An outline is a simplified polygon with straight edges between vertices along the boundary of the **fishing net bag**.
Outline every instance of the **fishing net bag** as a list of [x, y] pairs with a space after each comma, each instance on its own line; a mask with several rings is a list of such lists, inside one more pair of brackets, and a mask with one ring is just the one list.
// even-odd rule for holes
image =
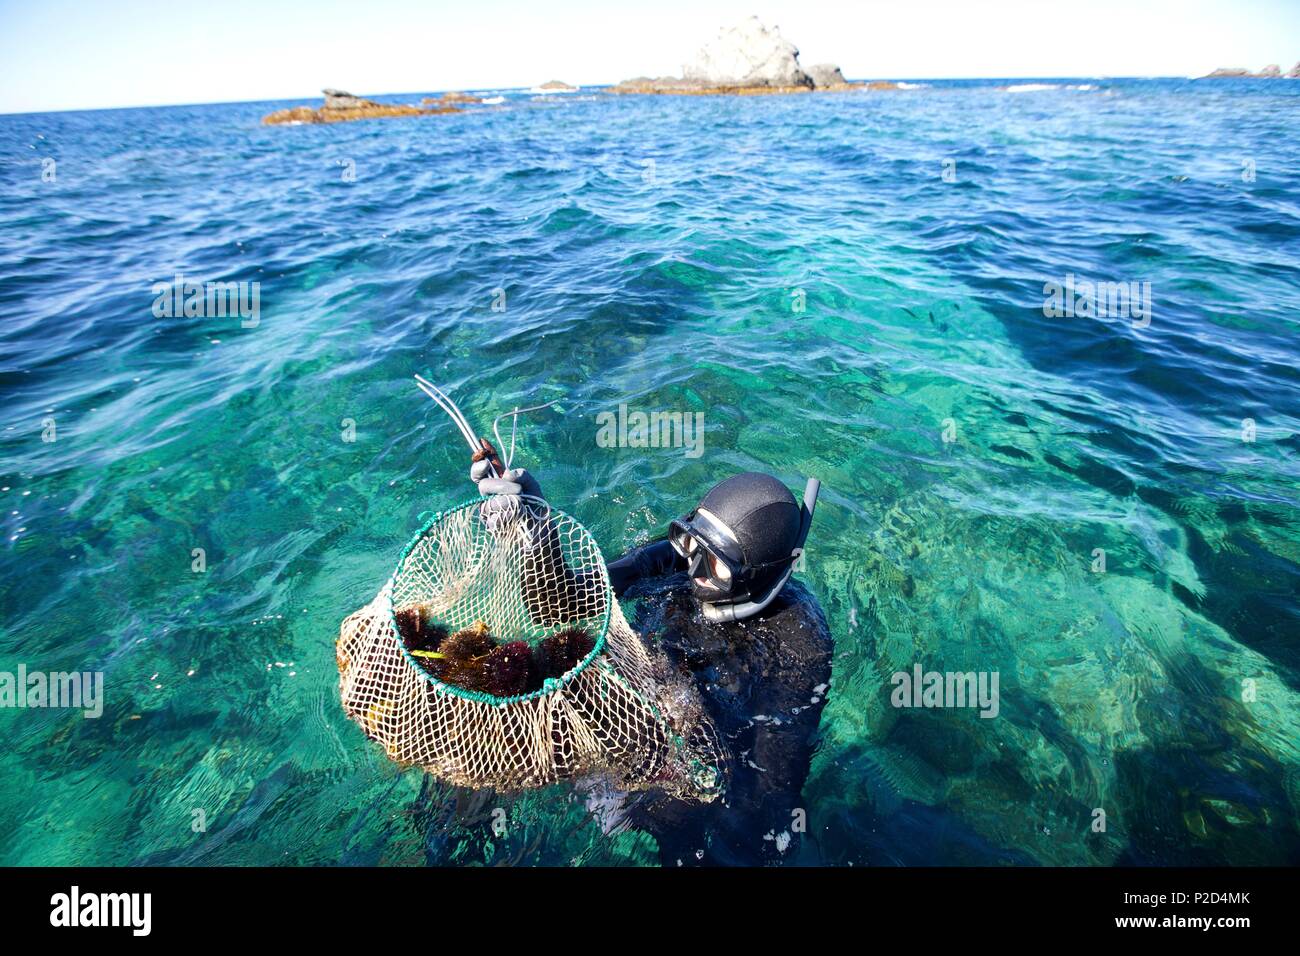
[[[658, 788], [685, 800], [710, 801], [719, 794], [724, 778], [721, 749], [693, 686], [631, 629], [610, 589], [605, 564], [594, 539], [579, 522], [538, 500], [522, 498], [472, 500], [433, 517], [406, 546], [394, 573], [373, 601], [344, 620], [336, 647], [344, 712], [398, 764], [416, 766], [453, 785], [507, 791], [537, 787], [576, 777], [599, 776], [626, 790]], [[477, 642], [481, 651], [497, 641], [509, 644], [532, 670], [529, 690], [504, 696], [432, 667], [472, 669], [493, 657], [445, 654], [437, 649]], [[412, 649], [413, 630], [434, 650]], [[508, 667], [493, 674], [516, 676]]]

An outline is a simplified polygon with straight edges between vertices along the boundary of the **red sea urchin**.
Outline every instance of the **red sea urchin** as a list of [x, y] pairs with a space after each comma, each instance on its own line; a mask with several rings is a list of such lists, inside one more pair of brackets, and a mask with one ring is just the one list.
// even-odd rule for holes
[[545, 679], [560, 678], [588, 656], [595, 645], [595, 639], [585, 630], [575, 628], [556, 633], [544, 639], [537, 648], [537, 653], [541, 675]]
[[440, 648], [447, 636], [446, 630], [432, 622], [426, 605], [413, 605], [393, 612], [400, 637], [405, 647], [412, 653], [427, 672], [434, 673], [435, 666], [441, 661], [432, 655], [440, 652]]
[[486, 625], [480, 621], [445, 638], [437, 649], [442, 658], [419, 658], [427, 671], [440, 681], [470, 690], [482, 691], [485, 658], [496, 647]]
[[418, 604], [406, 607], [394, 612], [396, 623], [404, 644], [409, 650], [437, 651], [438, 646], [447, 635], [445, 630], [432, 621], [428, 606]]
[[534, 648], [521, 639], [498, 645], [482, 620], [451, 634], [431, 620], [426, 606], [414, 605], [394, 612], [397, 626], [403, 643], [426, 672], [443, 683], [500, 698], [516, 697], [540, 690], [547, 678], [561, 678], [585, 659], [596, 644], [590, 633], [581, 629], [571, 629], [551, 635]]
[[539, 689], [542, 683], [540, 675], [534, 661], [532, 650], [525, 641], [515, 641], [497, 647], [488, 654], [484, 662], [483, 691], [499, 698], [518, 696]]

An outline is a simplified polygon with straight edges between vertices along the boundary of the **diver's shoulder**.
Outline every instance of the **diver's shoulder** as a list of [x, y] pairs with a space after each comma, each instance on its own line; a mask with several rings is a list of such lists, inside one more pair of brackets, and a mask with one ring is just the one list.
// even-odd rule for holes
[[801, 582], [793, 578], [789, 579], [774, 603], [790, 608], [798, 613], [825, 621], [824, 613], [817, 599], [809, 589]]
[[831, 635], [822, 607], [810, 590], [792, 577], [769, 607], [765, 616], [768, 623], [791, 636], [796, 634], [803, 635], [811, 643], [831, 644]]

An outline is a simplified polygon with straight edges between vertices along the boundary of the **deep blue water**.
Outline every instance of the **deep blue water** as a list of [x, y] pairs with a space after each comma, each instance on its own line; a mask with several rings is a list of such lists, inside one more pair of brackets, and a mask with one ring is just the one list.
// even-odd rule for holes
[[[937, 82], [899, 91], [740, 98], [505, 95], [505, 103], [451, 115], [290, 128], [259, 125], [274, 103], [0, 116], [0, 669], [102, 670], [106, 696], [101, 719], [57, 710], [3, 710], [2, 863], [653, 863], [648, 837], [604, 836], [565, 787], [513, 798], [452, 792], [392, 766], [340, 713], [333, 646], [340, 620], [379, 589], [421, 512], [467, 496], [465, 449], [445, 418], [411, 386], [418, 371], [449, 388], [480, 427], [512, 405], [559, 400], [525, 425], [520, 453], [556, 503], [591, 527], [607, 556], [648, 538], [724, 476], [750, 467], [775, 473], [797, 492], [810, 473], [824, 484], [803, 579], [821, 600], [837, 639], [834, 679], [805, 796], [810, 831], [796, 858], [804, 864], [1300, 862], [1300, 375], [1295, 301], [1300, 290], [1300, 81], [1069, 80]], [[890, 676], [918, 662], [928, 670], [999, 672], [1000, 715], [892, 707]], [[601, 448], [595, 416], [619, 407], [704, 413], [705, 450]], [[187, 278], [259, 283], [260, 320], [154, 315], [155, 283]], [[1149, 311], [1116, 317], [1045, 315], [1045, 287], [1069, 278], [1149, 287]], [[509, 833], [495, 838], [485, 822], [492, 806], [508, 809]]]

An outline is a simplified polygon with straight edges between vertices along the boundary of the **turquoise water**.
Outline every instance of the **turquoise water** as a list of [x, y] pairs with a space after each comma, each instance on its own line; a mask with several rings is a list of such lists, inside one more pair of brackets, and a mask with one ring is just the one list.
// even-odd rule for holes
[[[61, 710], [0, 710], [2, 864], [657, 863], [649, 836], [603, 834], [567, 787], [511, 798], [451, 791], [393, 767], [340, 713], [333, 645], [340, 620], [380, 588], [421, 512], [467, 496], [465, 448], [445, 417], [411, 385], [417, 371], [448, 387], [480, 428], [512, 405], [558, 399], [526, 424], [519, 453], [557, 504], [591, 527], [608, 558], [654, 534], [717, 480], [744, 468], [772, 471], [798, 492], [809, 473], [824, 482], [803, 579], [820, 598], [837, 639], [833, 684], [805, 797], [809, 831], [797, 862], [837, 864], [1295, 863], [1300, 860], [1300, 381], [1295, 303], [1300, 284], [1299, 82], [1080, 81], [1016, 93], [993, 83], [937, 83], [912, 91], [754, 98], [508, 97], [503, 107], [458, 115], [297, 128], [259, 126], [271, 103], [0, 117], [0, 443], [0, 670], [102, 670], [106, 696], [100, 720]], [[923, 669], [999, 673], [1000, 713], [891, 707], [892, 673]], [[260, 320], [154, 317], [152, 287], [175, 276], [260, 283]], [[601, 447], [596, 416], [619, 407], [704, 413], [704, 451]], [[1151, 283], [1150, 321], [1045, 316], [1044, 284], [1066, 278]]]

